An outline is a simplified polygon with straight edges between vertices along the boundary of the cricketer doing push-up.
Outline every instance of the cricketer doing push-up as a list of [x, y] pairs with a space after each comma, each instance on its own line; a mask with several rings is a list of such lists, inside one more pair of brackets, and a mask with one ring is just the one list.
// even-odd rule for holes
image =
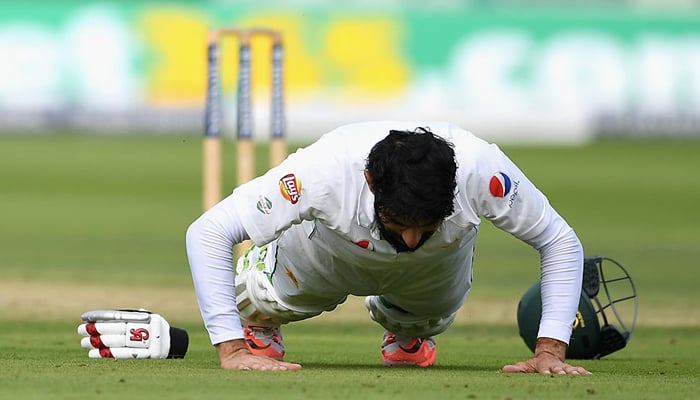
[[[583, 249], [574, 231], [533, 184], [499, 148], [454, 125], [441, 122], [386, 122], [355, 123], [332, 130], [310, 146], [300, 149], [261, 176], [236, 188], [231, 194], [197, 218], [187, 230], [187, 251], [200, 312], [224, 369], [288, 370], [302, 368], [299, 364], [283, 361], [285, 352], [280, 326], [331, 311], [349, 295], [364, 296], [370, 318], [385, 328], [381, 349], [382, 364], [430, 366], [436, 362], [437, 350], [435, 336], [447, 330], [471, 289], [474, 246], [482, 218], [527, 243], [540, 253], [542, 313], [534, 356], [503, 367], [504, 372], [524, 372], [586, 374], [587, 370], [566, 363], [565, 355], [582, 287]], [[255, 246], [234, 262], [233, 245], [251, 238]]]

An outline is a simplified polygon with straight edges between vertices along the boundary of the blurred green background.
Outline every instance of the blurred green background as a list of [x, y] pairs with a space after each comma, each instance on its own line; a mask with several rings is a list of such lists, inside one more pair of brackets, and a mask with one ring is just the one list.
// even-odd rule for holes
[[[370, 2], [366, 1], [248, 0], [229, 1], [163, 0], [137, 1], [35, 0], [0, 3], [0, 113], [0, 131], [119, 133], [185, 135], [201, 132], [207, 73], [207, 30], [225, 27], [266, 27], [280, 31], [283, 38], [287, 129], [293, 141], [309, 141], [340, 124], [379, 119], [449, 120], [498, 143], [583, 143], [598, 135], [643, 137], [665, 135], [697, 138], [700, 125], [700, 7], [697, 0], [650, 0], [575, 2], [567, 0], [459, 0]], [[267, 134], [271, 67], [269, 41], [263, 38], [252, 39], [253, 95], [257, 139], [265, 141]], [[226, 135], [233, 137], [238, 59], [236, 38], [221, 40], [221, 79]]]

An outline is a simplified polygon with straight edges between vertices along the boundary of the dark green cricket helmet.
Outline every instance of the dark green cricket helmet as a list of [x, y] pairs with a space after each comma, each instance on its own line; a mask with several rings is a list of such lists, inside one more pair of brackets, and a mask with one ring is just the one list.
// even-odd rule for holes
[[[620, 264], [608, 257], [585, 257], [582, 289], [578, 309], [566, 355], [570, 359], [597, 359], [608, 355], [625, 347], [636, 324], [638, 303], [636, 289], [629, 274]], [[520, 336], [533, 353], [537, 339], [542, 308], [540, 290], [541, 281], [538, 281], [524, 293], [518, 305], [517, 318]], [[611, 274], [608, 266], [617, 267], [613, 277], [606, 276]], [[603, 261], [609, 261], [604, 266]], [[603, 302], [598, 297], [603, 297]]]

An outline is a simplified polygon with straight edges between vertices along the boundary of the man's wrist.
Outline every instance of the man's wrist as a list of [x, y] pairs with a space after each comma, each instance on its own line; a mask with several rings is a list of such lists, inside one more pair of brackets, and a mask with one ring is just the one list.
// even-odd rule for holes
[[566, 357], [566, 353], [568, 346], [566, 343], [559, 340], [543, 337], [537, 339], [535, 351], [535, 358], [543, 354], [549, 354], [555, 357], [561, 361], [564, 361]]
[[215, 347], [220, 360], [222, 360], [233, 357], [240, 354], [251, 354], [245, 343], [244, 339], [235, 339], [233, 340], [227, 341], [216, 344]]

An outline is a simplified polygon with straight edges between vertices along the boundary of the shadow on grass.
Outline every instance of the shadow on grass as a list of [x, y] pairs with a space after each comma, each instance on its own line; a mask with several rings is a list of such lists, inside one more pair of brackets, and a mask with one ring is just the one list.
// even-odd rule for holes
[[386, 366], [375, 363], [370, 364], [356, 363], [330, 363], [308, 362], [302, 362], [303, 369], [338, 370], [345, 370], [349, 369], [364, 370], [374, 370], [378, 372], [395, 371], [408, 371], [412, 370], [429, 372], [434, 371], [444, 372], [448, 371], [459, 372], [500, 372], [501, 367], [490, 367], [478, 365], [434, 365], [428, 368], [423, 368], [415, 366]]

